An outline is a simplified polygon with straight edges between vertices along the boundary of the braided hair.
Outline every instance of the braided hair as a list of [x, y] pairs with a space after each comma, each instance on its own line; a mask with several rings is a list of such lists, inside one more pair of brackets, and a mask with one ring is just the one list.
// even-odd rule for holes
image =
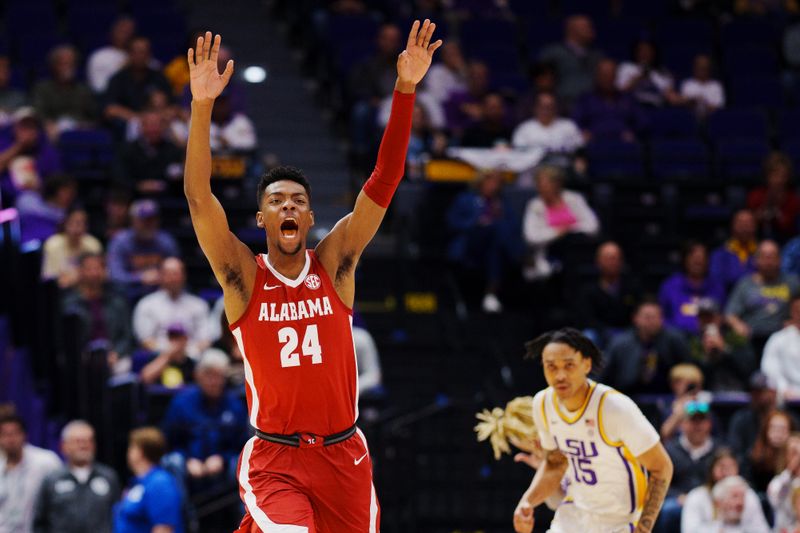
[[553, 343], [564, 344], [579, 352], [583, 358], [590, 358], [592, 362], [592, 368], [595, 372], [600, 369], [602, 365], [602, 354], [599, 348], [586, 336], [575, 328], [567, 327], [547, 332], [532, 340], [525, 343], [526, 353], [525, 358], [537, 360], [541, 362], [542, 354], [546, 346]]

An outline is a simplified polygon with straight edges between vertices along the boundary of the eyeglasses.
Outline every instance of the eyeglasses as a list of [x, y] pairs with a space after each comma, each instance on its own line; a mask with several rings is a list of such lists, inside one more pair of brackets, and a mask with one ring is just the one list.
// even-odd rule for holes
[[710, 405], [706, 402], [691, 401], [686, 403], [685, 409], [686, 415], [690, 417], [697, 415], [707, 415], [710, 411]]

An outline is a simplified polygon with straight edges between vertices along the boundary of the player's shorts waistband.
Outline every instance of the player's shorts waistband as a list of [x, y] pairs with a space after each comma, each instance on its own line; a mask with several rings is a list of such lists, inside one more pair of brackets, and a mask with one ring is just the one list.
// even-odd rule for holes
[[310, 433], [297, 433], [289, 435], [265, 433], [255, 428], [255, 435], [260, 438], [269, 442], [295, 447], [305, 448], [309, 447], [328, 446], [342, 442], [353, 436], [357, 429], [356, 424], [341, 432], [326, 436], [321, 436]]

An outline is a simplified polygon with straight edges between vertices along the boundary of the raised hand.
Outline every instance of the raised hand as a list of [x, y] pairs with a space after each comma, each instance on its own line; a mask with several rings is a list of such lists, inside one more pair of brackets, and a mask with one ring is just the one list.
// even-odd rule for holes
[[187, 55], [190, 72], [190, 85], [192, 96], [195, 101], [205, 102], [214, 100], [222, 91], [228, 83], [233, 73], [234, 67], [234, 61], [230, 59], [221, 75], [218, 70], [218, 56], [222, 38], [219, 34], [212, 40], [212, 33], [207, 31], [204, 35], [197, 38], [196, 50], [189, 48]]
[[433, 43], [430, 42], [436, 27], [435, 23], [431, 23], [429, 19], [425, 19], [421, 26], [418, 20], [413, 23], [408, 39], [406, 48], [399, 56], [397, 63], [398, 78], [401, 83], [415, 85], [420, 82], [430, 67], [433, 54], [442, 44], [442, 40], [438, 40]]

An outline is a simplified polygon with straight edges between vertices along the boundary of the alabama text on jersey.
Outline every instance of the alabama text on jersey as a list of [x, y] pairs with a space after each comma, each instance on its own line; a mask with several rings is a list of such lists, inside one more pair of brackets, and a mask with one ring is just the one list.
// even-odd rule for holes
[[352, 312], [340, 299], [331, 280], [313, 251], [307, 250], [305, 265], [300, 275], [294, 280], [284, 277], [271, 266], [267, 255], [256, 256], [258, 268], [251, 298], [244, 315], [230, 327], [244, 358], [247, 397], [251, 424], [262, 432], [283, 434], [308, 433], [327, 435], [343, 431], [355, 423], [358, 413], [357, 367], [352, 335]]

